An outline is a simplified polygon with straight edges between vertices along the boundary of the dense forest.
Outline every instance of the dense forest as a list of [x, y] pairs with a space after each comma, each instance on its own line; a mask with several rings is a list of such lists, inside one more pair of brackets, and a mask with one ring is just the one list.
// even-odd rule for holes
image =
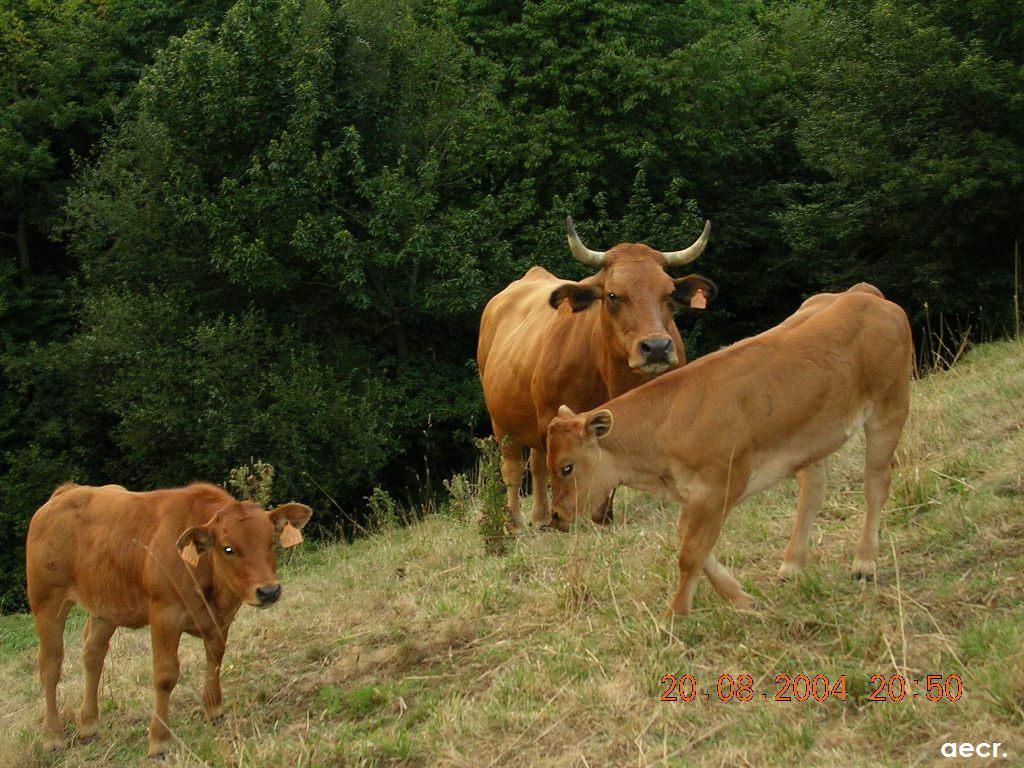
[[563, 219], [570, 212], [592, 248], [639, 240], [667, 250], [692, 243], [705, 217], [713, 221], [712, 242], [696, 266], [720, 286], [718, 301], [699, 317], [679, 317], [692, 356], [772, 325], [811, 293], [869, 279], [909, 311], [916, 329], [939, 321], [995, 336], [1012, 325], [1013, 246], [1024, 234], [1024, 9], [1022, 0], [685, 2], [433, 0], [187, 0], [0, 0], [0, 574], [0, 608], [21, 606], [23, 542], [28, 519], [56, 484], [68, 479], [143, 489], [207, 479], [222, 483], [230, 469], [256, 456], [276, 467], [275, 500], [299, 499], [316, 507], [322, 532], [337, 531], [345, 515], [358, 520], [374, 486], [397, 490], [428, 483], [471, 460], [473, 435], [487, 432], [473, 359], [477, 321], [487, 299], [535, 263], [574, 279], [586, 274], [567, 251]]

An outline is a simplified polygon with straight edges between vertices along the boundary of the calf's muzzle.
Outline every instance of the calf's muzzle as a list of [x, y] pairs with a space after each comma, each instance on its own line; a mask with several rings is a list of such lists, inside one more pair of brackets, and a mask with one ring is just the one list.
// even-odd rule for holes
[[255, 592], [259, 606], [267, 606], [272, 604], [278, 600], [281, 594], [282, 589], [280, 583], [262, 586], [256, 588]]

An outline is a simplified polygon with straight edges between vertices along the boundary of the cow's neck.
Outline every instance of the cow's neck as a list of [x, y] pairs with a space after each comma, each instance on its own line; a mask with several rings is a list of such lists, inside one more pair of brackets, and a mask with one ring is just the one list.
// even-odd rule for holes
[[658, 433], [664, 416], [663, 412], [644, 412], [626, 399], [616, 398], [603, 406], [612, 412], [614, 426], [610, 434], [600, 442], [600, 449], [605, 454], [602, 461], [602, 470], [615, 485], [624, 485], [656, 495], [664, 499], [673, 496], [670, 465], [667, 454], [663, 449]]
[[201, 581], [194, 605], [190, 612], [198, 628], [210, 629], [216, 624], [223, 629], [230, 624], [241, 605], [241, 601], [216, 578], [211, 568], [206, 578]]

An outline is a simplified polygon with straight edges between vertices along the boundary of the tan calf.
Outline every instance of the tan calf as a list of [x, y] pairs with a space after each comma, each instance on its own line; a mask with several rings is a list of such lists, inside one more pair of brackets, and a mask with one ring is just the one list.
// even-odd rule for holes
[[577, 415], [563, 407], [549, 428], [547, 450], [556, 522], [563, 529], [580, 513], [597, 515], [605, 497], [620, 483], [683, 503], [678, 525], [680, 585], [670, 604], [670, 612], [688, 614], [701, 569], [707, 573], [716, 591], [743, 607], [753, 601], [711, 552], [732, 507], [792, 474], [798, 479], [799, 493], [796, 525], [779, 574], [785, 576], [799, 570], [806, 561], [809, 531], [825, 495], [826, 458], [844, 444], [856, 429], [863, 428], [866, 437], [864, 475], [867, 515], [853, 561], [854, 577], [872, 577], [877, 556], [880, 510], [889, 493], [893, 455], [907, 417], [913, 353], [911, 334], [905, 313], [871, 285], [860, 284], [843, 293], [814, 295], [780, 326], [712, 354], [605, 403], [604, 407]]
[[40, 642], [39, 673], [46, 700], [44, 740], [50, 748], [63, 742], [56, 696], [63, 656], [63, 632], [70, 606], [77, 601], [88, 613], [82, 652], [86, 688], [79, 720], [79, 738], [88, 739], [98, 732], [98, 684], [111, 636], [118, 627], [151, 627], [155, 708], [149, 731], [149, 755], [163, 754], [169, 742], [168, 701], [179, 675], [177, 650], [182, 632], [203, 638], [207, 661], [203, 701], [205, 715], [212, 721], [221, 715], [220, 667], [231, 622], [242, 602], [262, 608], [275, 603], [281, 592], [275, 569], [274, 536], [289, 546], [302, 541], [298, 530], [308, 522], [312, 511], [305, 505], [291, 503], [267, 512], [254, 503], [236, 501], [222, 489], [207, 484], [135, 494], [119, 486], [88, 487], [69, 484], [59, 488], [31, 519], [26, 544], [28, 596]]

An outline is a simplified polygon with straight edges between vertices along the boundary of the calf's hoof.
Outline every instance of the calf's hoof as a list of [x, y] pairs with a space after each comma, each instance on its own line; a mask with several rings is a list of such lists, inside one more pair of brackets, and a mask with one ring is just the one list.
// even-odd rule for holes
[[733, 601], [734, 605], [738, 610], [759, 611], [761, 608], [759, 601], [754, 596], [744, 593]]
[[788, 580], [798, 575], [802, 571], [802, 566], [793, 562], [783, 562], [778, 571], [778, 577], [783, 580]]
[[855, 559], [852, 566], [851, 575], [854, 580], [862, 580], [870, 582], [875, 580], [875, 575], [876, 567], [875, 562]]

